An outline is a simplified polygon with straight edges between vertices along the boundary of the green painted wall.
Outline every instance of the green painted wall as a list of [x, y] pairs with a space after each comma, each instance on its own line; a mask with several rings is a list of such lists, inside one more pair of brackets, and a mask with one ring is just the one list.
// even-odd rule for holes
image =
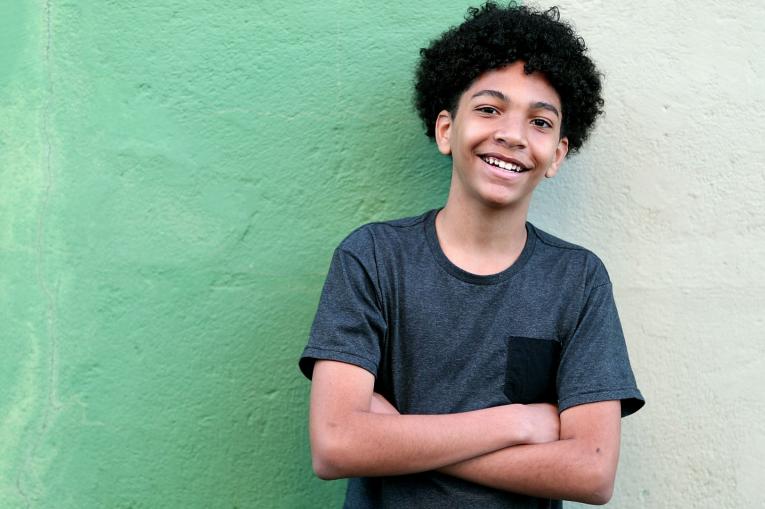
[[429, 1], [370, 6], [353, 2], [149, 1], [113, 2], [31, 0], [0, 3], [0, 388], [0, 508], [321, 507], [339, 503], [345, 484], [318, 482], [311, 473], [306, 429], [308, 386], [295, 365], [305, 341], [332, 249], [352, 228], [365, 221], [413, 214], [442, 203], [448, 182], [448, 165], [427, 141], [409, 105], [409, 80], [417, 49], [444, 27], [462, 19], [465, 2]]

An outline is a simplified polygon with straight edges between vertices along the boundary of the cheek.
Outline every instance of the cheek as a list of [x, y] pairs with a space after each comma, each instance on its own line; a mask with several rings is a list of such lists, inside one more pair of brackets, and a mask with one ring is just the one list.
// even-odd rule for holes
[[537, 139], [535, 144], [536, 148], [535, 152], [539, 161], [551, 162], [555, 160], [559, 143], [557, 137], [558, 136], [545, 136]]
[[480, 143], [488, 137], [490, 136], [490, 129], [478, 122], [467, 122], [459, 127], [459, 137], [460, 141], [465, 147], [470, 148]]

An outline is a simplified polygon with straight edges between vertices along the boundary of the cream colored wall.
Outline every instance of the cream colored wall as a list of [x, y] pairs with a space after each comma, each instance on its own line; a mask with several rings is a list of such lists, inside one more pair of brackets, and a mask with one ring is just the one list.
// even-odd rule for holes
[[648, 406], [623, 422], [623, 448], [615, 495], [610, 508], [720, 508], [765, 507], [761, 490], [765, 474], [765, 169], [762, 127], [765, 123], [765, 4], [759, 0], [737, 2], [648, 0], [640, 2], [560, 0], [562, 17], [573, 20], [606, 75], [606, 113], [588, 147], [568, 162], [563, 172], [539, 189], [531, 218], [540, 226], [593, 249], [604, 259], [612, 277], [634, 368]]

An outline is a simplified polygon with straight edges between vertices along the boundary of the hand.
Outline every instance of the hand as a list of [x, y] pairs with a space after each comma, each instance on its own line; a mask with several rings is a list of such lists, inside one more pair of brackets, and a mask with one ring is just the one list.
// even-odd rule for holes
[[370, 406], [370, 413], [400, 415], [396, 408], [381, 395], [377, 393], [373, 393]]
[[524, 443], [529, 444], [538, 444], [552, 442], [556, 441], [560, 439], [560, 420], [557, 408], [555, 405], [547, 403], [522, 405], [524, 413], [524, 419], [527, 425], [528, 434], [527, 439]]

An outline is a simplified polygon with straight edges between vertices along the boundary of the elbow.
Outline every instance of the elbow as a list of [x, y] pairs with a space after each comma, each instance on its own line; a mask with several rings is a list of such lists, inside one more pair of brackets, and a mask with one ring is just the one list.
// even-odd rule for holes
[[323, 480], [334, 480], [343, 478], [338, 467], [335, 465], [326, 457], [314, 454], [312, 457], [312, 469], [317, 477]]
[[312, 455], [312, 467], [314, 472], [317, 477], [323, 480], [335, 480], [341, 478], [336, 468], [334, 468], [332, 464], [324, 458], [317, 455]]
[[587, 498], [581, 501], [592, 505], [604, 505], [609, 502], [613, 494], [613, 483], [603, 483], [595, 486], [593, 488], [588, 495]]
[[324, 437], [323, 439], [312, 441], [311, 447], [312, 461], [312, 468], [317, 477], [323, 480], [334, 480], [349, 476], [344, 473], [345, 455], [345, 448], [340, 444], [338, 440], [334, 440]]
[[587, 474], [587, 479], [583, 486], [586, 490], [582, 495], [581, 502], [593, 505], [603, 505], [608, 503], [611, 499], [614, 491], [615, 475], [615, 467], [604, 461], [596, 461], [592, 468]]

